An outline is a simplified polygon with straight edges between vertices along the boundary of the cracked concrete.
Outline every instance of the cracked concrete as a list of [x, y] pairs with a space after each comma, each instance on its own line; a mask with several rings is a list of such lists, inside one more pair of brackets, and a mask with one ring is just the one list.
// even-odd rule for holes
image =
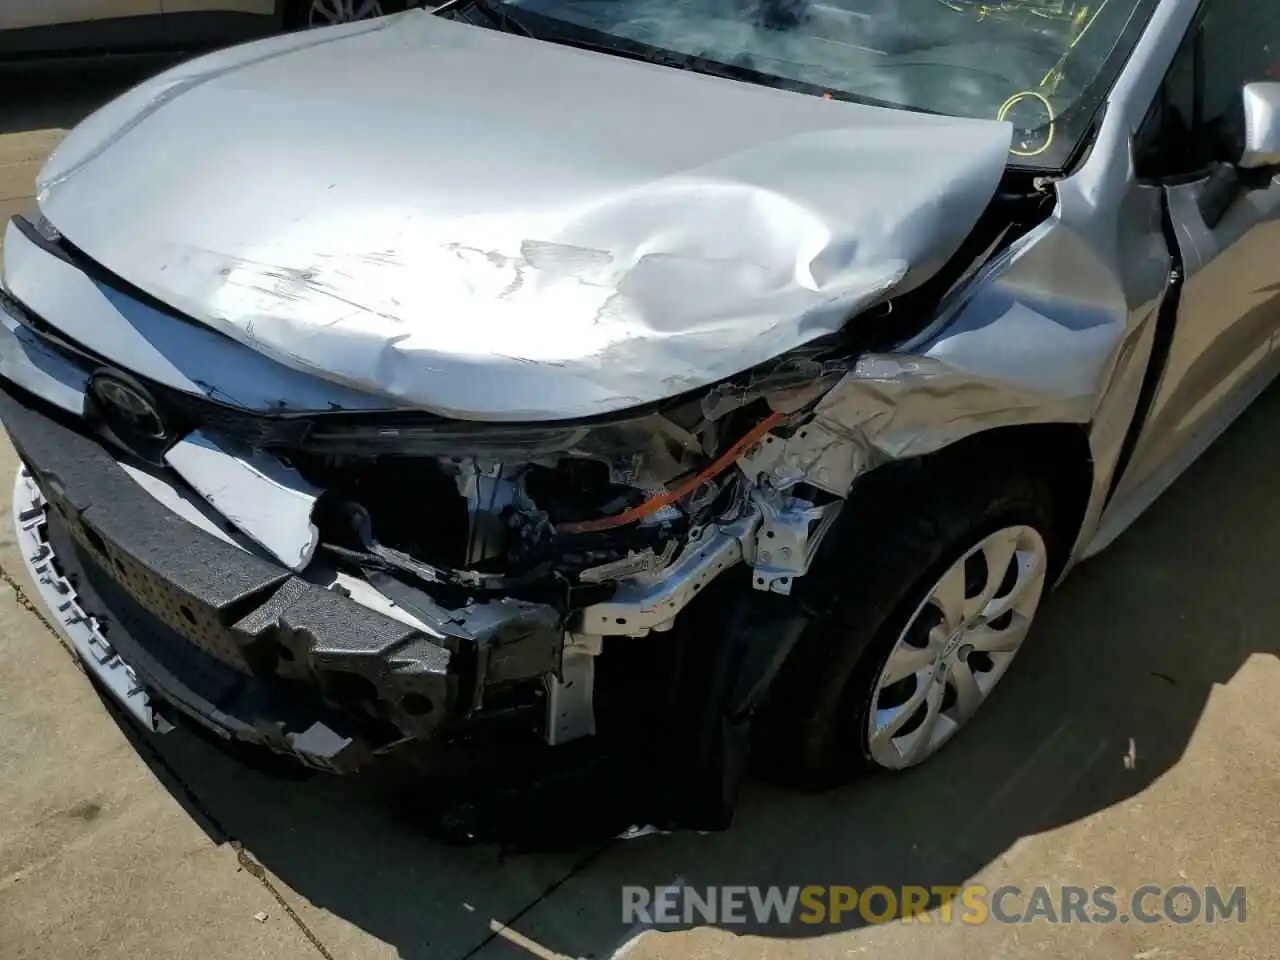
[[[31, 957], [426, 958], [495, 960], [502, 955], [606, 957], [635, 933], [620, 922], [621, 884], [954, 884], [1110, 884], [1127, 891], [1145, 883], [1246, 885], [1249, 911], [1244, 924], [958, 926], [939, 923], [694, 929], [645, 935], [630, 946], [630, 958], [1091, 957], [1120, 960], [1274, 956], [1280, 877], [1271, 844], [1280, 785], [1280, 722], [1272, 706], [1280, 689], [1280, 598], [1272, 573], [1280, 526], [1280, 389], [1272, 389], [1112, 551], [1082, 567], [1051, 600], [1028, 648], [978, 724], [926, 768], [811, 798], [752, 787], [732, 831], [721, 835], [653, 837], [562, 855], [504, 856], [497, 850], [442, 848], [360, 780], [290, 779], [246, 767], [186, 732], [143, 738], [108, 710], [26, 598], [25, 575], [7, 519], [0, 523], [0, 905], [0, 960]], [[98, 101], [151, 69], [127, 63], [0, 74], [0, 214], [27, 206], [36, 166], [64, 129]], [[17, 468], [11, 448], [0, 443], [0, 480]]]

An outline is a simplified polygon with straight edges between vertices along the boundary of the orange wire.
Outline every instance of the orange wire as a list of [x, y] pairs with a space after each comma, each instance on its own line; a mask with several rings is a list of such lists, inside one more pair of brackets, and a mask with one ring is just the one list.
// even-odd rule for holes
[[666, 491], [637, 506], [609, 517], [559, 525], [561, 531], [572, 533], [596, 532], [626, 525], [635, 522], [680, 499], [729, 467], [737, 458], [743, 449], [752, 444], [784, 418], [784, 414], [773, 412], [749, 431], [729, 448], [706, 469], [672, 490]]

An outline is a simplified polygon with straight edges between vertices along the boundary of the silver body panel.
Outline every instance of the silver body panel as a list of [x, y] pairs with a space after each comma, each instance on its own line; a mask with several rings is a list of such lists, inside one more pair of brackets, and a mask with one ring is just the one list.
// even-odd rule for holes
[[[5, 282], [8, 289], [39, 316], [58, 316], [60, 330], [86, 347], [160, 383], [189, 393], [205, 393], [212, 398], [251, 409], [292, 411], [323, 409], [333, 404], [349, 410], [386, 408], [386, 398], [355, 391], [293, 370], [198, 325], [176, 319], [174, 314], [128, 296], [89, 276], [65, 260], [49, 255], [10, 223], [5, 234]], [[77, 388], [83, 388], [84, 374], [80, 373]]]
[[1273, 167], [1280, 163], [1280, 82], [1273, 80], [1268, 82], [1251, 83], [1245, 87], [1245, 135], [1244, 154], [1240, 163], [1241, 168], [1250, 169]]
[[[40, 207], [89, 256], [163, 302], [223, 334], [228, 365], [195, 377], [197, 326], [167, 341], [173, 320], [80, 282], [55, 291], [44, 253], [9, 236], [5, 283], [34, 310], [86, 338], [103, 329], [125, 333], [112, 356], [131, 370], [194, 394], [216, 386], [247, 407], [411, 405], [477, 420], [544, 420], [617, 410], [713, 382], [834, 331], [857, 310], [928, 278], [970, 230], [997, 188], [1010, 138], [1004, 124], [922, 117], [801, 97], [452, 24], [414, 13], [372, 24], [262, 42], [182, 66], [99, 111], [66, 140], [40, 178]], [[1275, 374], [1280, 186], [1245, 193], [1210, 227], [1196, 202], [1204, 183], [1143, 184], [1134, 175], [1133, 142], [1198, 6], [1193, 0], [1164, 0], [1109, 95], [1091, 151], [1071, 176], [1053, 183], [1055, 210], [945, 301], [923, 333], [889, 351], [861, 357], [817, 404], [807, 430], [773, 438], [738, 461], [749, 476], [770, 479], [734, 522], [697, 532], [667, 568], [626, 579], [611, 602], [587, 608], [570, 628], [581, 648], [596, 649], [595, 637], [663, 630], [709, 580], [738, 562], [773, 571], [759, 538], [797, 505], [787, 492], [801, 480], [841, 497], [858, 476], [891, 460], [928, 455], [997, 427], [1076, 424], [1088, 441], [1090, 488], [1070, 560], [1108, 543]], [[0, 360], [72, 407], [83, 386], [12, 333]], [[1186, 274], [1168, 351], [1156, 351], [1157, 332], [1179, 260]], [[1161, 364], [1146, 418], [1130, 436], [1152, 362]], [[758, 588], [787, 593], [789, 577], [753, 577]], [[322, 98], [330, 111], [319, 125], [305, 106]], [[1177, 247], [1171, 251], [1162, 216], [1167, 209]], [[423, 96], [438, 83], [448, 96]]]
[[[111, 108], [111, 125], [92, 122], [68, 136], [39, 180], [40, 207], [68, 238], [95, 260], [162, 301], [281, 362], [433, 411], [470, 419], [543, 420], [607, 413], [716, 382], [839, 329], [860, 309], [926, 278], [950, 256], [988, 204], [1004, 168], [1011, 131], [1005, 123], [948, 119], [827, 101], [483, 30], [415, 11], [377, 24], [245, 48], [234, 64], [221, 54], [161, 77]], [[325, 103], [320, 124], [306, 102]]]

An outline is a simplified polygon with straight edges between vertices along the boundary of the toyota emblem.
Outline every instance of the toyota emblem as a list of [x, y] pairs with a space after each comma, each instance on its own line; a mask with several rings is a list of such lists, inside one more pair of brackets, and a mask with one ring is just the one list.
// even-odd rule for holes
[[90, 389], [107, 419], [115, 426], [138, 437], [159, 441], [167, 439], [167, 428], [156, 404], [145, 388], [116, 373], [98, 373], [91, 378]]

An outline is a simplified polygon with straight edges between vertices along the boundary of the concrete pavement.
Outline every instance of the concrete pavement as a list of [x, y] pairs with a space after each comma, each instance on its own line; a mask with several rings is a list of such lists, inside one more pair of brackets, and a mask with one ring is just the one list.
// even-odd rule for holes
[[[1245, 924], [952, 926], [909, 924], [768, 927], [648, 933], [631, 945], [629, 957], [1088, 957], [1164, 960], [1210, 956], [1274, 956], [1277, 872], [1272, 846], [1280, 784], [1280, 722], [1272, 706], [1280, 689], [1280, 597], [1272, 574], [1280, 527], [1280, 390], [1272, 390], [1111, 552], [1082, 567], [1052, 599], [1028, 649], [978, 724], [927, 767], [904, 776], [876, 779], [816, 798], [753, 787], [732, 830], [720, 835], [652, 837], [564, 855], [501, 856], [497, 850], [445, 848], [427, 839], [358, 781], [277, 779], [241, 767], [187, 733], [143, 739], [114, 719], [26, 599], [28, 588], [7, 517], [0, 523], [0, 957], [154, 957], [497, 958], [504, 955], [607, 957], [634, 933], [620, 924], [620, 885], [793, 884], [1109, 884], [1126, 891], [1146, 883], [1246, 885], [1249, 910]], [[76, 117], [153, 66], [124, 64], [0, 75], [0, 214], [27, 206], [36, 165]], [[10, 447], [0, 446], [0, 498], [16, 466]]]

